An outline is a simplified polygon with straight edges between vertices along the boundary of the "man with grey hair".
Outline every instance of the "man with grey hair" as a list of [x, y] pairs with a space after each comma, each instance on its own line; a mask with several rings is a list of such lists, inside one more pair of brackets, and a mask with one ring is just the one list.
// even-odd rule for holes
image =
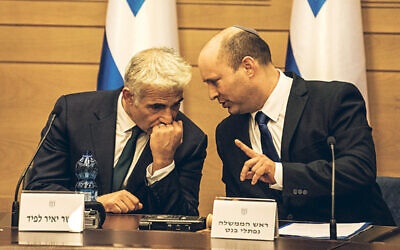
[[[74, 190], [77, 181], [75, 175], [75, 164], [86, 150], [91, 150], [100, 170], [96, 180], [99, 194], [98, 201], [102, 203], [107, 212], [120, 213], [134, 212], [139, 213], [198, 215], [198, 196], [203, 164], [206, 156], [207, 137], [195, 124], [178, 110], [183, 99], [183, 90], [191, 78], [191, 67], [170, 48], [152, 48], [136, 54], [129, 63], [125, 76], [124, 87], [114, 91], [101, 91], [73, 94], [60, 97], [55, 105], [62, 109], [35, 160], [26, 189], [37, 190]], [[47, 130], [48, 122], [43, 131]]]

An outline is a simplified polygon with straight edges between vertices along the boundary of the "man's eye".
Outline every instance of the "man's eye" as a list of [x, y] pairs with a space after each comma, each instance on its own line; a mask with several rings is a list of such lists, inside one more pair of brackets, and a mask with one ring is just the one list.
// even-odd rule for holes
[[159, 110], [163, 108], [165, 106], [161, 105], [152, 105], [151, 108], [155, 110]]
[[207, 80], [207, 83], [215, 86], [218, 84], [219, 79], [214, 79], [216, 80]]

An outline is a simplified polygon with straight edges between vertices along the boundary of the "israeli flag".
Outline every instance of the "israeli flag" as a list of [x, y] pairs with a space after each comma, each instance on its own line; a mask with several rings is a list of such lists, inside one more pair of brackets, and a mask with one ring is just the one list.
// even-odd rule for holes
[[362, 21], [360, 0], [293, 0], [292, 12], [285, 70], [294, 72], [306, 79], [313, 79], [330, 81], [335, 80], [350, 82], [356, 85], [362, 94], [367, 105], [368, 98], [367, 93], [366, 71]]
[[153, 47], [169, 47], [179, 51], [177, 22], [176, 5], [176, 0], [109, 0], [108, 4], [105, 30], [103, 46], [100, 67], [98, 75], [98, 90], [115, 89], [123, 86], [123, 78], [126, 67], [133, 55], [140, 51]]

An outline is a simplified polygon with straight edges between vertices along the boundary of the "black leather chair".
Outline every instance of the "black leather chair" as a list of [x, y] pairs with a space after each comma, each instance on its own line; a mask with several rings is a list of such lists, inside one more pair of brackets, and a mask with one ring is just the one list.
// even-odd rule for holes
[[397, 226], [400, 226], [400, 178], [396, 177], [395, 177], [378, 176], [376, 180], [382, 192], [383, 197], [389, 208], [391, 212], [395, 222]]

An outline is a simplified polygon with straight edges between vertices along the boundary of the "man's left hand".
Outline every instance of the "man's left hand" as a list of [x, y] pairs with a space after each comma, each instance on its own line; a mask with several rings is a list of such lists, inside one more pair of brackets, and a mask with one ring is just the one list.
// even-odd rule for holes
[[237, 139], [235, 141], [236, 146], [240, 148], [247, 156], [251, 158], [245, 162], [240, 175], [240, 180], [243, 181], [246, 179], [252, 179], [251, 184], [254, 185], [256, 184], [258, 180], [271, 184], [275, 184], [276, 182], [274, 178], [275, 172], [275, 163], [266, 156], [264, 154], [260, 154], [256, 152]]
[[153, 158], [153, 168], [152, 166], [153, 173], [157, 170], [161, 169], [167, 166], [172, 163], [174, 159], [174, 155], [177, 148], [182, 142], [183, 134], [183, 126], [182, 121], [174, 121], [170, 124], [161, 124], [153, 127], [152, 132], [150, 138], [150, 147], [152, 152]]

